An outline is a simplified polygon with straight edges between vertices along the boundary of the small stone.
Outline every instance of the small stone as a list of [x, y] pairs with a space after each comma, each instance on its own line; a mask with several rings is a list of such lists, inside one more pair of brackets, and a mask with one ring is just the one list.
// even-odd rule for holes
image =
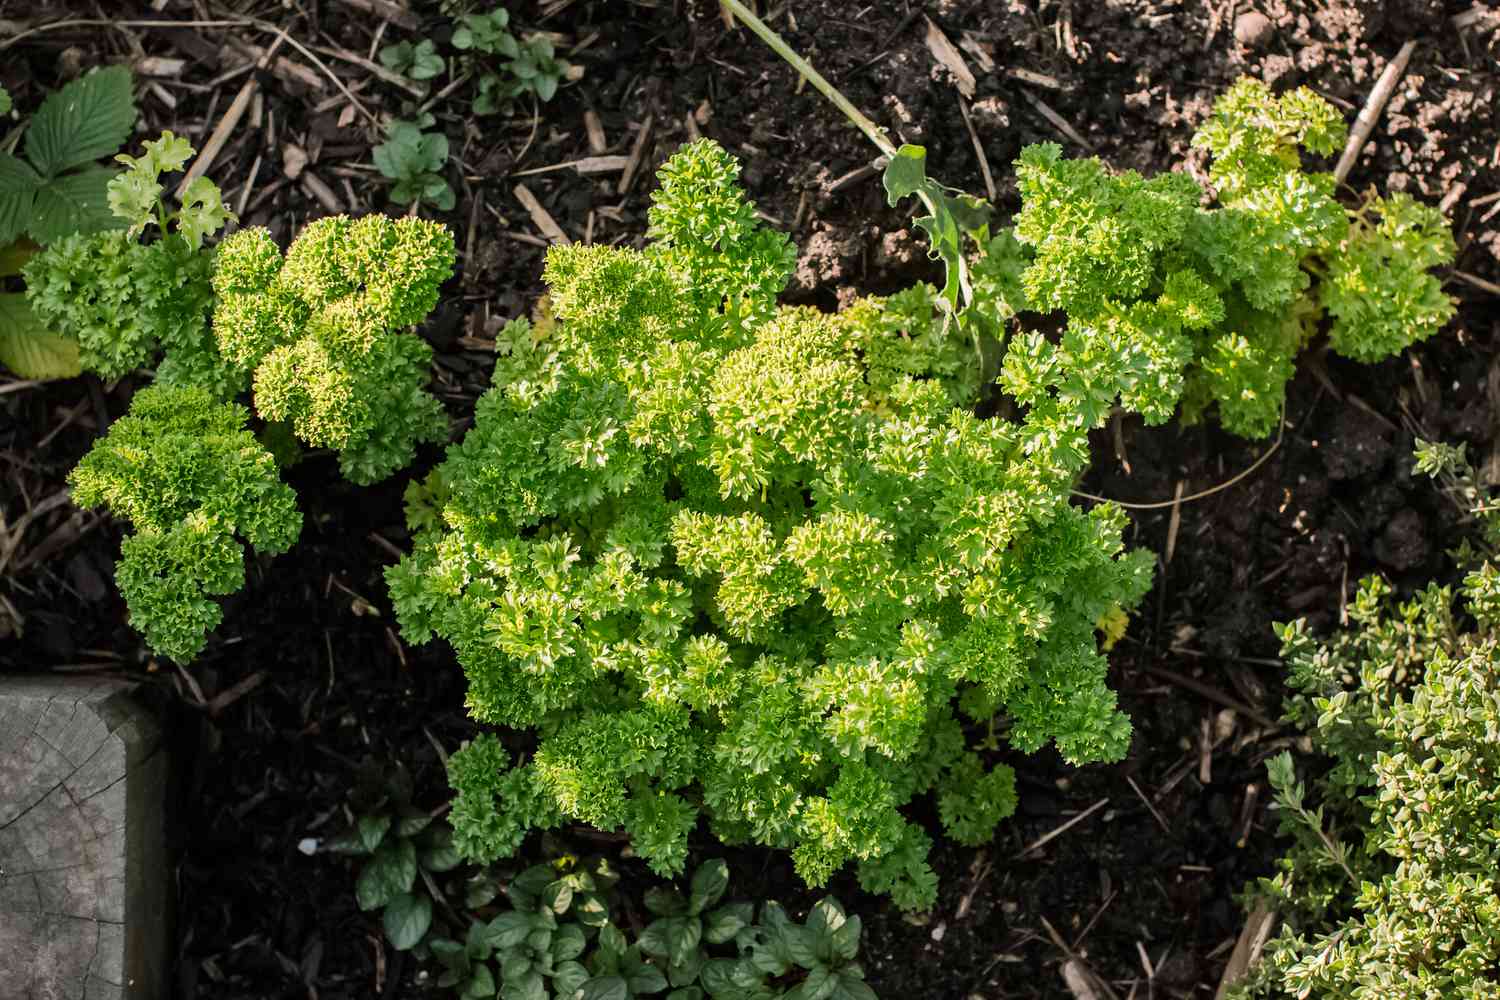
[[1262, 48], [1270, 39], [1274, 27], [1270, 19], [1263, 13], [1254, 10], [1244, 12], [1236, 18], [1234, 26], [1234, 37], [1240, 44], [1253, 49]]

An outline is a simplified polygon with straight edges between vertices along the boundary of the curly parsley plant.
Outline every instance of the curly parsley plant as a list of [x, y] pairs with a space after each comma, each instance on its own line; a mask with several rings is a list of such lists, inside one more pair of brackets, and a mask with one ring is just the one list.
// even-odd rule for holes
[[[182, 663], [194, 658], [221, 614], [209, 597], [229, 593], [244, 583], [238, 536], [262, 552], [282, 552], [295, 539], [300, 522], [270, 454], [243, 426], [251, 413], [232, 401], [252, 388], [256, 416], [285, 426], [308, 445], [338, 449], [343, 475], [360, 484], [382, 479], [412, 460], [417, 442], [441, 439], [447, 428], [440, 403], [424, 390], [431, 350], [410, 328], [427, 316], [454, 264], [453, 238], [443, 226], [414, 219], [332, 217], [310, 224], [284, 256], [265, 230], [242, 230], [210, 249], [205, 241], [232, 219], [212, 182], [199, 177], [187, 185], [180, 209], [167, 209], [161, 177], [186, 165], [193, 148], [168, 131], [136, 157], [117, 156], [128, 168], [108, 184], [109, 207], [130, 229], [65, 238], [36, 255], [26, 266], [27, 292], [37, 315], [77, 342], [84, 367], [113, 379], [159, 358], [154, 388], [135, 395], [129, 416], [116, 423], [74, 473], [75, 499], [82, 506], [104, 506], [135, 523], [137, 533], [126, 540], [117, 578], [134, 622], [153, 649]], [[159, 238], [146, 244], [138, 237], [154, 224]], [[257, 514], [255, 497], [271, 505]]]
[[450, 276], [456, 253], [451, 233], [442, 225], [413, 218], [396, 220], [374, 214], [354, 221], [343, 216], [321, 219], [307, 226], [283, 256], [266, 229], [243, 230], [226, 239], [217, 250], [212, 281], [217, 296], [212, 326], [219, 353], [231, 367], [253, 381], [255, 408], [265, 420], [289, 422], [298, 438], [310, 445], [338, 449], [342, 473], [354, 483], [367, 484], [387, 477], [412, 459], [417, 442], [440, 440], [447, 428], [440, 403], [424, 389], [431, 356], [430, 346], [407, 330], [425, 318], [437, 302], [439, 285]]
[[1121, 511], [1071, 506], [1069, 492], [1088, 457], [1088, 434], [1139, 363], [1078, 341], [1025, 340], [1006, 362], [1021, 418], [981, 419], [970, 409], [979, 385], [939, 332], [903, 337], [890, 310], [933, 318], [934, 289], [833, 314], [775, 305], [795, 263], [787, 238], [762, 228], [737, 184], [738, 164], [713, 142], [686, 145], [661, 169], [645, 252], [594, 246], [553, 247], [545, 265], [552, 315], [506, 327], [491, 389], [478, 404], [475, 425], [409, 506], [416, 549], [387, 575], [406, 638], [450, 641], [469, 679], [468, 708], [482, 722], [536, 732], [535, 751], [517, 762], [496, 739], [480, 739], [453, 758], [455, 844], [476, 860], [513, 854], [527, 830], [572, 819], [630, 834], [637, 852], [662, 874], [681, 873], [699, 819], [722, 839], [790, 849], [799, 873], [815, 886], [852, 861], [865, 886], [916, 909], [935, 900], [928, 835], [902, 812], [915, 796], [935, 792], [950, 835], [982, 843], [1016, 804], [1012, 773], [967, 749], [964, 721], [1002, 725], [1011, 744], [1030, 752], [1052, 740], [1071, 762], [1119, 759], [1131, 732], [1106, 684], [1095, 623], [1139, 598], [1149, 583], [1149, 555], [1121, 556]]
[[1336, 109], [1305, 87], [1277, 97], [1261, 82], [1244, 78], [1222, 97], [1192, 142], [1212, 156], [1208, 176], [1216, 201], [1204, 208], [1200, 185], [1185, 172], [1145, 178], [1132, 171], [1112, 175], [1097, 159], [1065, 160], [1055, 143], [1026, 147], [1016, 165], [1023, 208], [1015, 220], [1015, 236], [1033, 255], [1021, 278], [1027, 307], [1066, 313], [1071, 330], [1106, 345], [1137, 344], [1150, 360], [1145, 378], [1131, 385], [1122, 402], [1155, 423], [1169, 419], [1180, 401], [1189, 417], [1214, 404], [1225, 427], [1244, 436], [1264, 436], [1274, 428], [1297, 355], [1326, 317], [1330, 342], [1337, 352], [1360, 361], [1377, 361], [1437, 332], [1455, 309], [1429, 269], [1451, 262], [1455, 243], [1439, 211], [1402, 195], [1367, 198], [1351, 212], [1336, 201], [1332, 175], [1303, 170], [1300, 151], [1326, 155], [1341, 145], [1346, 128]]
[[135, 531], [124, 540], [115, 579], [130, 609], [130, 622], [156, 651], [184, 664], [203, 650], [205, 635], [223, 616], [213, 597], [231, 593], [244, 585], [244, 547], [272, 555], [287, 550], [300, 533], [301, 520], [292, 491], [281, 481], [272, 456], [244, 426], [249, 412], [236, 404], [220, 402], [202, 387], [153, 386], [135, 394], [130, 413], [117, 421], [70, 475], [74, 501], [82, 507], [104, 506], [132, 523]]
[[[169, 132], [145, 144], [140, 158], [121, 153], [115, 158], [128, 168], [108, 181], [107, 201], [115, 217], [130, 228], [67, 236], [50, 244], [24, 266], [28, 298], [35, 314], [55, 331], [77, 343], [82, 367], [110, 380], [150, 363], [161, 348], [181, 356], [158, 372], [163, 381], [176, 385], [200, 382], [213, 365], [180, 363], [211, 350], [206, 325], [213, 298], [209, 282], [212, 259], [203, 242], [235, 218], [223, 205], [218, 187], [202, 176], [189, 183], [180, 208], [172, 212], [165, 204], [162, 175], [182, 170], [195, 151], [187, 141]], [[139, 237], [155, 225], [158, 238], [148, 244]]]

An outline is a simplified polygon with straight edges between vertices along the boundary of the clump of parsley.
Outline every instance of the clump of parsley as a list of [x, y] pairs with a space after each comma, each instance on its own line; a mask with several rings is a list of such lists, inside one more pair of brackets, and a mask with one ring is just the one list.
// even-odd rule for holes
[[1379, 361], [1437, 332], [1453, 314], [1453, 304], [1430, 269], [1452, 261], [1454, 240], [1439, 212], [1404, 195], [1365, 198], [1351, 211], [1336, 201], [1332, 175], [1303, 169], [1301, 153], [1329, 154], [1341, 145], [1346, 129], [1337, 110], [1305, 87], [1275, 97], [1264, 84], [1246, 78], [1221, 97], [1192, 142], [1212, 156], [1208, 177], [1214, 200], [1205, 208], [1203, 188], [1184, 172], [1145, 178], [1134, 172], [1110, 173], [1098, 159], [1065, 159], [1055, 143], [1026, 147], [1016, 165], [1023, 209], [1015, 219], [1014, 235], [1031, 253], [1022, 278], [1025, 308], [1066, 313], [1070, 330], [1106, 351], [1139, 350], [1147, 363], [1121, 402], [1153, 422], [1168, 420], [1180, 404], [1189, 419], [1214, 406], [1224, 427], [1245, 436], [1262, 436], [1273, 430], [1298, 353], [1326, 320], [1332, 349], [1359, 361]]
[[[501, 335], [493, 388], [479, 402], [474, 427], [411, 503], [415, 551], [387, 573], [396, 610], [408, 640], [448, 639], [468, 675], [470, 712], [486, 723], [538, 731], [536, 752], [518, 763], [492, 740], [455, 755], [455, 843], [476, 859], [513, 853], [527, 829], [574, 819], [630, 833], [637, 853], [664, 875], [683, 871], [689, 834], [703, 821], [721, 839], [787, 848], [810, 885], [853, 862], [865, 886], [913, 909], [931, 905], [936, 892], [927, 834], [903, 812], [915, 796], [935, 792], [950, 836], [981, 843], [1016, 805], [1012, 773], [966, 746], [964, 722], [999, 719], [1012, 745], [1031, 751], [1052, 740], [1072, 762], [1119, 759], [1131, 732], [1105, 683], [1095, 624], [1139, 598], [1149, 582], [1149, 555], [1121, 555], [1122, 512], [1106, 505], [1083, 511], [1068, 496], [1087, 459], [1088, 437], [1126, 381], [1129, 365], [1088, 350], [1075, 338], [1018, 341], [1006, 363], [1018, 419], [979, 419], [971, 408], [981, 385], [956, 326], [931, 326], [939, 293], [926, 286], [833, 315], [775, 304], [795, 262], [787, 238], [762, 226], [737, 184], [738, 163], [713, 142], [684, 146], [661, 170], [645, 251], [589, 246], [552, 248], [545, 269], [552, 314], [536, 324], [514, 320]], [[894, 331], [911, 322], [926, 332], [909, 338]]]

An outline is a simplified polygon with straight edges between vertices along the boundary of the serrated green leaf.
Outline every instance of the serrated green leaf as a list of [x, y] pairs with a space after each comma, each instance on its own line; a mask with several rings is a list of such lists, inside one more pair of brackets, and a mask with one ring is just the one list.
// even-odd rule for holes
[[53, 177], [65, 170], [95, 161], [117, 151], [130, 134], [136, 116], [129, 70], [121, 65], [99, 70], [72, 82], [47, 97], [32, 117], [25, 138], [26, 157], [44, 177]]
[[356, 883], [357, 899], [362, 910], [369, 910], [386, 905], [400, 894], [410, 892], [417, 875], [417, 863], [414, 845], [407, 839], [381, 845], [362, 870]]
[[0, 294], [0, 363], [14, 373], [24, 378], [39, 379], [65, 378], [78, 375], [81, 371], [77, 341], [50, 333], [33, 312], [24, 293]]
[[578, 994], [579, 1000], [629, 1000], [630, 990], [625, 979], [619, 976], [607, 976], [590, 979], [583, 984]]
[[157, 179], [163, 173], [173, 172], [184, 169], [195, 151], [186, 138], [176, 135], [167, 129], [156, 139], [143, 142], [143, 156], [137, 157], [123, 153], [115, 155], [115, 161], [124, 164], [127, 169]]
[[28, 230], [39, 243], [48, 244], [75, 233], [86, 234], [122, 227], [109, 206], [108, 187], [116, 172], [108, 167], [91, 167], [54, 178], [36, 191]]
[[36, 192], [44, 180], [28, 163], [6, 153], [0, 153], [0, 243], [8, 244], [25, 231], [32, 215]]
[[481, 963], [476, 964], [461, 996], [466, 1000], [492, 1000], [496, 995], [496, 985], [493, 974], [488, 965]]
[[387, 939], [398, 950], [409, 950], [419, 942], [431, 926], [432, 914], [432, 901], [424, 894], [403, 893], [392, 899], [385, 907], [382, 921]]
[[689, 913], [696, 915], [717, 903], [728, 887], [729, 875], [727, 864], [721, 859], [711, 859], [700, 866], [691, 880], [690, 889]]
[[183, 194], [182, 205], [176, 217], [177, 230], [194, 250], [201, 248], [206, 237], [220, 230], [228, 223], [236, 220], [236, 216], [223, 205], [221, 193], [217, 185], [205, 177], [198, 177], [189, 183]]
[[493, 947], [500, 950], [512, 949], [523, 943], [531, 932], [533, 927], [529, 914], [513, 911], [508, 911], [498, 915], [485, 926], [484, 939]]

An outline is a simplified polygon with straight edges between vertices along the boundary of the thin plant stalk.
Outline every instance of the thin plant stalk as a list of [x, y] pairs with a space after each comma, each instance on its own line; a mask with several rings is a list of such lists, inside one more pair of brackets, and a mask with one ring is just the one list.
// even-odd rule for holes
[[829, 100], [887, 157], [896, 156], [896, 148], [885, 136], [880, 128], [857, 108], [836, 88], [823, 77], [803, 58], [790, 47], [778, 34], [760, 19], [739, 0], [720, 0], [724, 7], [744, 24]]
[[[744, 24], [840, 110], [875, 146], [888, 161], [896, 157], [897, 149], [874, 122], [865, 115], [807, 61], [788, 45], [777, 33], [739, 0], [719, 0], [725, 10]], [[936, 215], [938, 208], [926, 192], [918, 191], [917, 195], [929, 213]]]

